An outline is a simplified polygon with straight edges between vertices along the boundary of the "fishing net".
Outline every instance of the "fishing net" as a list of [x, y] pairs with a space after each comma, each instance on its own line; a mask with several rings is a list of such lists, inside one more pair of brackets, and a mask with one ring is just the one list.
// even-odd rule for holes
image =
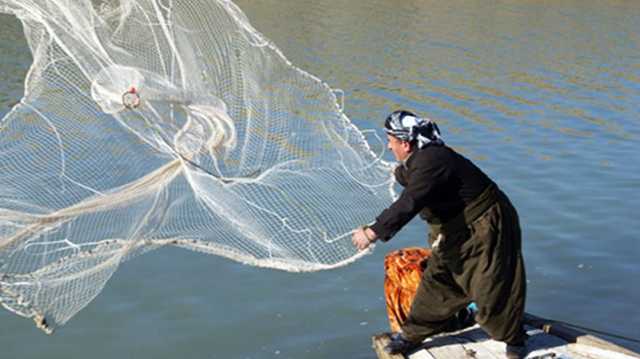
[[8, 310], [33, 319], [47, 333], [67, 321], [94, 298], [123, 261], [166, 244], [226, 257], [248, 264], [292, 271], [312, 271], [339, 267], [361, 256], [349, 241], [352, 228], [370, 221], [391, 201], [390, 168], [369, 146], [364, 135], [344, 115], [331, 88], [317, 78], [293, 66], [274, 45], [253, 28], [236, 5], [224, 0], [111, 0], [0, 0], [0, 12], [12, 14], [21, 21], [34, 60], [25, 80], [25, 95], [0, 122], [0, 301]]

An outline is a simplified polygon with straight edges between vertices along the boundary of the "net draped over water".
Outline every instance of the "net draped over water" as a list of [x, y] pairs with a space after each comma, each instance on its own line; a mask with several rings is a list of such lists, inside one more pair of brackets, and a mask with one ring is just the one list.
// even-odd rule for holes
[[293, 271], [312, 271], [339, 267], [360, 257], [349, 236], [354, 227], [370, 222], [392, 199], [389, 165], [371, 150], [364, 136], [341, 111], [332, 89], [317, 78], [293, 66], [274, 45], [253, 28], [239, 8], [229, 1], [201, 0], [162, 1], [158, 0], [0, 0], [0, 11], [20, 18], [34, 60], [25, 80], [25, 95], [0, 122], [0, 301], [8, 310], [32, 319], [47, 332], [64, 323], [96, 297], [122, 261], [167, 244], [222, 256], [253, 265]]

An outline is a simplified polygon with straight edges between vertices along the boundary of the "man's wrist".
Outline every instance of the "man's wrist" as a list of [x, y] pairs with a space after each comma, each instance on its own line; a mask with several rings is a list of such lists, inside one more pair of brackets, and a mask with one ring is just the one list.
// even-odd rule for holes
[[[369, 243], [374, 243], [378, 238], [378, 237], [374, 231], [368, 226], [364, 226], [363, 228], [364, 234]], [[374, 235], [370, 235], [370, 233], [372, 234]]]

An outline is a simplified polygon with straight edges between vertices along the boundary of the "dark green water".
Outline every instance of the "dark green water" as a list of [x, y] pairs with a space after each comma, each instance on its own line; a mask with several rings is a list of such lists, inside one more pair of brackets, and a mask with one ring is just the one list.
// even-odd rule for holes
[[[385, 115], [396, 108], [409, 108], [438, 121], [447, 142], [470, 157], [503, 187], [519, 210], [523, 225], [525, 254], [529, 283], [527, 308], [532, 313], [636, 338], [640, 337], [640, 288], [637, 284], [640, 223], [640, 3], [636, 1], [453, 1], [243, 0], [237, 2], [258, 30], [275, 42], [293, 63], [345, 92], [345, 112], [360, 128], [377, 129]], [[294, 274], [248, 267], [224, 259], [172, 249], [156, 251], [123, 265], [99, 297], [52, 337], [45, 336], [28, 321], [0, 310], [0, 358], [371, 358], [369, 336], [387, 328], [382, 290], [384, 254], [396, 248], [425, 244], [425, 226], [416, 219], [389, 244], [378, 246], [375, 253], [348, 267], [322, 273]], [[21, 97], [23, 80], [31, 60], [18, 20], [5, 15], [0, 16], [0, 116]]]

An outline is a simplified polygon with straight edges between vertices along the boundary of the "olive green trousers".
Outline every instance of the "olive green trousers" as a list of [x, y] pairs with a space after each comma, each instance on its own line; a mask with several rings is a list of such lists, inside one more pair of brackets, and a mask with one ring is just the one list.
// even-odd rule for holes
[[426, 337], [456, 329], [456, 321], [454, 315], [474, 300], [477, 306], [476, 321], [493, 339], [512, 344], [518, 344], [526, 338], [523, 328], [523, 319], [526, 291], [526, 283], [524, 263], [521, 251], [521, 231], [517, 212], [505, 195], [498, 190], [497, 201], [469, 224], [451, 233], [442, 233], [438, 242], [438, 234], [432, 232], [430, 236], [433, 252], [421, 279], [408, 317], [402, 328], [405, 337], [411, 341], [421, 341]]

